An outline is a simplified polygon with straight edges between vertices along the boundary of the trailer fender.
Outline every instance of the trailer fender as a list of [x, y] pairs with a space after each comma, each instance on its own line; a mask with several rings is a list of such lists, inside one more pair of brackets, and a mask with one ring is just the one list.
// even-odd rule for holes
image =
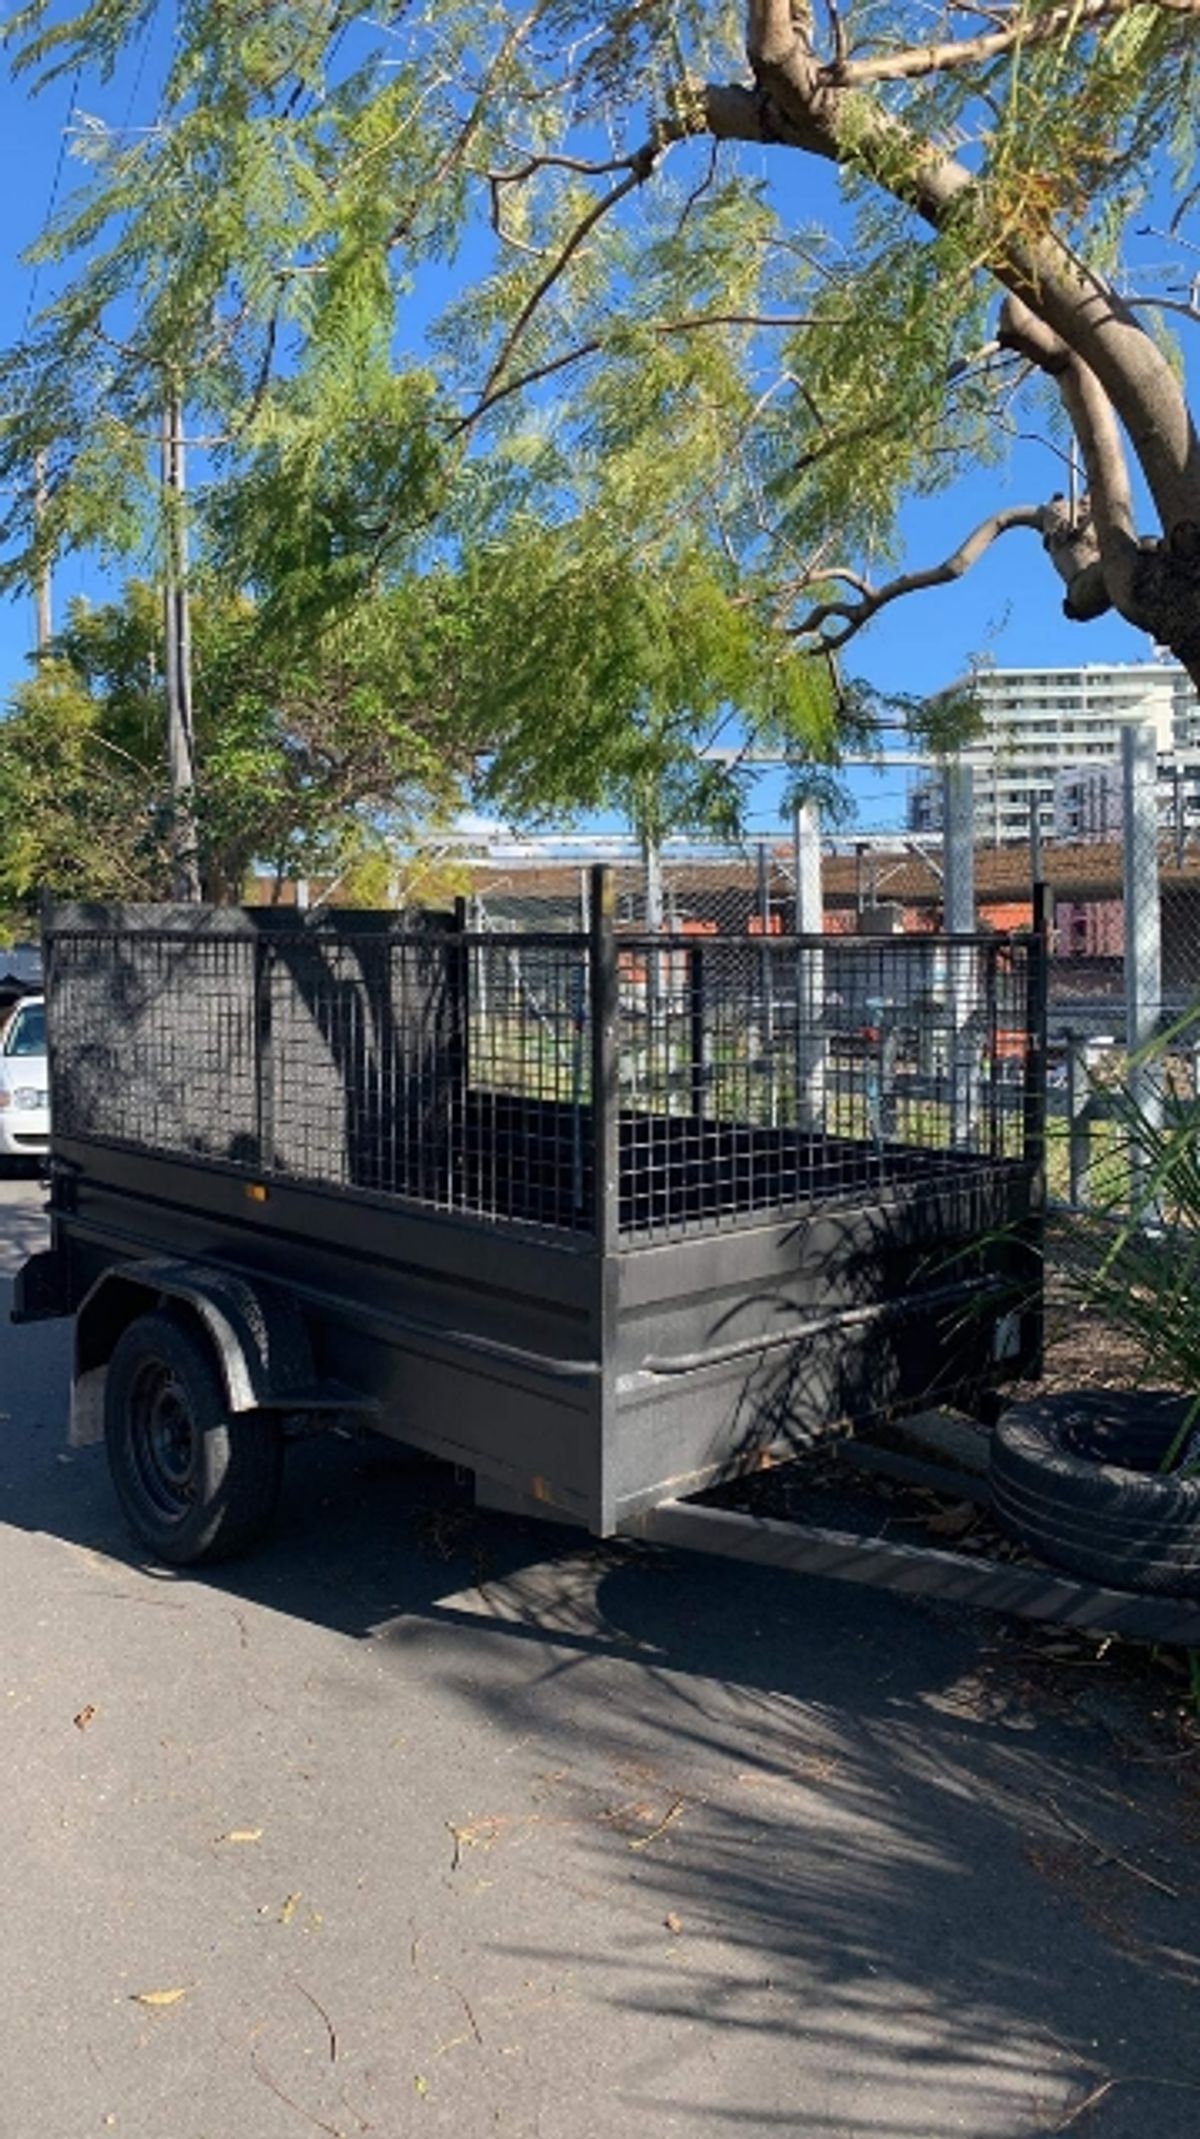
[[104, 1386], [109, 1361], [121, 1333], [141, 1315], [174, 1302], [196, 1317], [211, 1346], [230, 1410], [340, 1408], [336, 1394], [315, 1388], [313, 1363], [305, 1325], [295, 1303], [279, 1290], [209, 1266], [175, 1261], [146, 1260], [121, 1266], [102, 1274], [82, 1301], [76, 1317], [74, 1370], [69, 1445], [82, 1446], [103, 1439]]

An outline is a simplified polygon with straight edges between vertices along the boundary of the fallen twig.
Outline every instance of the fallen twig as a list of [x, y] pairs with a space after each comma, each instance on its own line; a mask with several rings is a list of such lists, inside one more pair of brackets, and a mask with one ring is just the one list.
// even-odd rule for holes
[[296, 1983], [296, 1987], [317, 2012], [325, 2024], [329, 2039], [330, 2061], [336, 2063], [338, 2054], [337, 2037], [335, 2029], [328, 2013], [320, 2002], [298, 1979], [294, 1979]]
[[655, 1828], [645, 1835], [632, 1839], [628, 1844], [629, 1850], [638, 1851], [644, 1849], [661, 1836], [666, 1829], [681, 1815], [685, 1808], [686, 1801], [678, 1797], [672, 1804], [662, 1819]]
[[1178, 1890], [1166, 1882], [1147, 1872], [1091, 1834], [1062, 1811], [1054, 1800], [1046, 1800], [1051, 1810], [1067, 1830], [1096, 1852], [1097, 1863], [1114, 1863], [1135, 1878], [1172, 1899], [1179, 1899]]
[[457, 1985], [451, 1985], [462, 2006], [472, 2034], [477, 2044], [483, 2047], [483, 2038], [471, 2005], [466, 1996]]
[[1176, 2079], [1158, 2075], [1133, 2073], [1111, 2075], [1100, 2083], [1053, 2128], [1055, 2135], [1065, 2132], [1112, 2091], [1121, 2084], [1166, 2087], [1185, 2091], [1200, 2092], [1200, 2082]]
[[1098, 2104], [1118, 2083], [1115, 2076], [1106, 2079], [1096, 2087], [1060, 2122], [1054, 2128], [1056, 2135], [1065, 2132], [1083, 2116]]
[[301, 2116], [315, 2128], [328, 2135], [328, 2139], [348, 2139], [343, 2127], [330, 2123], [315, 2115], [287, 2094], [265, 2067], [259, 2061], [256, 2054], [252, 2052], [250, 2060], [251, 2069], [278, 2099]]

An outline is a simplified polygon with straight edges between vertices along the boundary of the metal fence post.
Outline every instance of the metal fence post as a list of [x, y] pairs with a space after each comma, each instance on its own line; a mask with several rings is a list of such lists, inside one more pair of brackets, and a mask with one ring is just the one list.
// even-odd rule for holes
[[[795, 1075], [796, 1081], [795, 1126], [810, 1132], [820, 1131], [825, 1121], [827, 1045], [824, 1032], [824, 950], [798, 944], [796, 952], [795, 983]], [[822, 937], [823, 919], [819, 814], [815, 803], [805, 802], [795, 812], [793, 835], [795, 887], [795, 933], [799, 938]]]
[[455, 899], [454, 911], [455, 951], [453, 955], [454, 971], [454, 1016], [453, 1025], [457, 1082], [465, 1107], [465, 1094], [470, 1082], [471, 973], [468, 941], [469, 913], [467, 898], [460, 896]]
[[1051, 905], [1048, 885], [1042, 880], [1033, 886], [1033, 927], [1030, 938], [1026, 1012], [1026, 1046], [1023, 1116], [1024, 1156], [1030, 1168], [1028, 1215], [1021, 1228], [1029, 1259], [1029, 1303], [1024, 1313], [1032, 1323], [1033, 1342], [1027, 1353], [1028, 1371], [1034, 1378], [1041, 1373], [1044, 1342], [1044, 1282], [1046, 1197], [1047, 1049], [1049, 938]]
[[706, 1057], [704, 1003], [704, 957], [700, 944], [692, 944], [687, 951], [687, 977], [690, 1043], [689, 1051], [690, 1087], [690, 1112], [698, 1121], [706, 1113], [707, 1064]]
[[619, 1238], [620, 1157], [619, 992], [618, 956], [615, 929], [615, 887], [611, 867], [598, 864], [591, 871], [589, 950], [591, 1007], [593, 1172], [595, 1185], [595, 1231], [602, 1253], [615, 1252]]
[[[1128, 1090], [1135, 1108], [1150, 1130], [1158, 1126], [1161, 1116], [1161, 1075], [1158, 1063], [1145, 1058], [1157, 1030], [1162, 994], [1160, 897], [1158, 880], [1157, 749], [1153, 728], [1130, 723], [1122, 728], [1123, 812], [1124, 825], [1125, 991]], [[1137, 1214], [1148, 1191], [1148, 1158], [1135, 1134], [1128, 1152], [1131, 1209]]]
[[945, 927], [948, 934], [974, 934], [976, 925], [974, 871], [974, 769], [968, 764], [954, 761], [943, 768], [944, 880]]
[[[976, 926], [974, 866], [974, 779], [971, 765], [959, 762], [946, 764], [943, 775], [944, 869], [944, 921], [947, 936], [973, 936]], [[975, 953], [972, 947], [950, 945], [946, 956], [950, 1020], [951, 1140], [955, 1145], [970, 1145], [978, 1106], [978, 1067], [970, 1029], [975, 1003]]]
[[1091, 1159], [1091, 1120], [1089, 1083], [1085, 1037], [1075, 1029], [1066, 1032], [1066, 1084], [1065, 1095], [1068, 1137], [1068, 1201], [1072, 1209], [1082, 1209], [1087, 1199], [1087, 1182]]
[[1049, 914], [1050, 908], [1048, 885], [1041, 881], [1034, 886], [1033, 927], [1030, 939], [1026, 1014], [1027, 1038], [1023, 1110], [1025, 1155], [1037, 1169], [1044, 1171], [1047, 1114], [1046, 1051]]
[[471, 1073], [471, 955], [468, 939], [469, 912], [466, 897], [455, 898], [453, 913], [453, 936], [446, 953], [450, 1009], [449, 1021], [445, 1176], [452, 1205], [463, 1201], [468, 1168], [468, 1096]]
[[770, 855], [767, 841], [760, 841], [757, 852], [757, 910], [762, 942], [760, 962], [760, 1049], [767, 1062], [767, 1096], [768, 1120], [773, 1127], [777, 1124], [778, 1099], [776, 1078], [774, 980], [770, 943], [771, 923], [770, 888]]
[[[656, 938], [662, 934], [664, 917], [662, 863], [661, 850], [656, 840], [648, 834], [643, 841], [645, 896], [644, 930], [647, 938]], [[646, 953], [647, 1048], [647, 1074], [651, 1075], [660, 1037], [663, 990], [663, 975], [660, 954], [651, 944]]]
[[[488, 951], [482, 942], [476, 946], [474, 957], [475, 1005], [476, 1031], [481, 1054], [486, 1058], [488, 1054], [489, 998]], [[475, 934], [482, 938], [486, 924], [486, 911], [482, 897], [476, 896], [472, 901], [472, 927]]]

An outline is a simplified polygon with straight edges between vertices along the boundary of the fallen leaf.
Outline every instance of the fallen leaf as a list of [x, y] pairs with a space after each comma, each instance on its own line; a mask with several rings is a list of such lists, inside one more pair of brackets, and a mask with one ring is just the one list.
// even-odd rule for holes
[[964, 1501], [944, 1508], [926, 1519], [925, 1527], [929, 1533], [950, 1538], [960, 1538], [976, 1525], [980, 1518], [978, 1508], [971, 1501]]
[[189, 1986], [153, 1990], [132, 1994], [131, 2002], [135, 2002], [149, 2007], [160, 2008], [172, 2006], [186, 1995]]
[[286, 1897], [279, 1914], [278, 1921], [282, 1924], [287, 1924], [291, 1922], [297, 1905], [302, 1896], [300, 1892], [295, 1892]]
[[417, 2074], [414, 2078], [414, 2089], [418, 2096], [423, 2097], [428, 2096], [428, 2083], [423, 2075]]
[[220, 1844], [250, 1844], [258, 1842], [262, 1837], [263, 1831], [260, 1827], [231, 1830], [217, 1837], [216, 1841]]
[[80, 1731], [85, 1731], [95, 1718], [97, 1711], [95, 1705], [89, 1703], [73, 1716], [73, 1722]]
[[686, 1808], [686, 1800], [676, 1799], [654, 1828], [648, 1833], [629, 1841], [626, 1846], [632, 1851], [640, 1851], [655, 1841], [681, 1816]]
[[468, 1848], [479, 1848], [485, 1851], [490, 1849], [499, 1838], [507, 1822], [503, 1815], [488, 1815], [472, 1820], [469, 1824], [458, 1825], [446, 1820], [445, 1825], [452, 1838], [453, 1848], [450, 1870], [454, 1871], [458, 1869], [462, 1861], [463, 1852]]
[[682, 1928], [681, 1918], [675, 1912], [669, 1912], [664, 1919], [665, 1926], [672, 1934], [678, 1934]]

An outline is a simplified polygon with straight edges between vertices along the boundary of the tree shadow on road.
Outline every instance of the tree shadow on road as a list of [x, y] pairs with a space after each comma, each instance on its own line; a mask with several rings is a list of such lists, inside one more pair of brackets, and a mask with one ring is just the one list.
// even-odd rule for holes
[[65, 1452], [66, 1329], [53, 1325], [5, 1333], [5, 1408], [18, 1422], [0, 1439], [0, 1519], [111, 1556], [155, 1581], [195, 1585], [366, 1642], [395, 1670], [395, 1698], [414, 1673], [518, 1757], [497, 1773], [495, 1805], [469, 1805], [455, 1824], [451, 1879], [492, 1893], [482, 1966], [569, 1981], [581, 2015], [605, 2014], [601, 2074], [581, 2041], [579, 2069], [562, 2071], [563, 2098], [585, 2107], [602, 2084], [649, 2133], [804, 2131], [818, 2139], [1024, 2138], [1072, 2129], [1092, 2139], [1190, 2139], [1200, 2114], [1193, 2008], [1200, 1977], [1197, 1869], [1180, 1845], [1175, 1770], [1146, 1764], [1068, 1700], [1048, 1708], [1023, 1672], [1021, 1633], [994, 1621], [824, 1582], [593, 1541], [476, 1513], [450, 1473], [373, 1444], [308, 1443], [295, 1448], [278, 1532], [253, 1559], [197, 1577], [150, 1567], [126, 1538], [99, 1450]]

